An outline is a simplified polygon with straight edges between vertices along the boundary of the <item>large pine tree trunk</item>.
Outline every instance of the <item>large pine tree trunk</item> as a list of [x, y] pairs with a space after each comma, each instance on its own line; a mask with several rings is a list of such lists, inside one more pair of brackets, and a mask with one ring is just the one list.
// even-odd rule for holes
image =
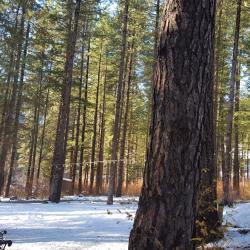
[[201, 170], [201, 182], [199, 198], [198, 203], [198, 213], [196, 227], [196, 232], [195, 237], [202, 238], [204, 242], [210, 242], [215, 240], [222, 236], [220, 230], [220, 223], [218, 211], [217, 207], [217, 174], [215, 152], [216, 145], [215, 136], [215, 125], [213, 113], [211, 110], [215, 111], [213, 105], [213, 97], [212, 95], [214, 86], [211, 84], [210, 88], [206, 93], [206, 104], [205, 111], [204, 124], [203, 129], [204, 129], [202, 145], [202, 153], [200, 166]]
[[[180, 249], [193, 250], [192, 236], [194, 232], [197, 213], [202, 154], [204, 147], [204, 138], [208, 137], [208, 131], [203, 124], [210, 119], [209, 113], [213, 113], [213, 108], [207, 95], [211, 97], [213, 89], [213, 48], [215, 9], [215, 0], [196, 1], [176, 0], [170, 0], [166, 2], [159, 46], [157, 64], [155, 74], [152, 109], [152, 118], [143, 187], [139, 202], [139, 206], [129, 241], [129, 250]], [[211, 146], [213, 147], [213, 140]]]
[[229, 85], [230, 91], [229, 95], [228, 110], [226, 121], [227, 122], [226, 133], [225, 143], [226, 147], [225, 158], [225, 176], [224, 181], [225, 179], [224, 188], [225, 186], [224, 192], [224, 196], [223, 200], [225, 205], [228, 205], [232, 203], [231, 190], [231, 181], [232, 159], [232, 132], [233, 124], [234, 106], [235, 90], [236, 74], [238, 57], [239, 45], [240, 22], [241, 16], [241, 8], [242, 0], [237, 0], [237, 6], [235, 30], [234, 38], [233, 55], [232, 62], [231, 75]]
[[121, 55], [120, 59], [119, 76], [117, 90], [116, 98], [115, 117], [113, 131], [112, 147], [111, 164], [109, 174], [109, 178], [108, 197], [107, 204], [113, 204], [113, 197], [115, 185], [116, 168], [117, 154], [119, 142], [118, 140], [119, 134], [119, 124], [121, 113], [122, 88], [124, 76], [125, 57], [127, 40], [127, 28], [128, 20], [129, 4], [129, 0], [125, 0], [125, 3], [123, 17], [123, 32], [122, 36]]
[[66, 54], [66, 58], [64, 72], [64, 84], [62, 90], [61, 100], [59, 114], [58, 118], [57, 131], [54, 150], [53, 159], [52, 163], [51, 176], [50, 190], [49, 201], [56, 202], [60, 201], [61, 192], [63, 176], [64, 172], [64, 167], [66, 154], [67, 136], [67, 130], [69, 118], [70, 103], [71, 89], [72, 84], [73, 62], [74, 58], [76, 41], [77, 39], [78, 23], [80, 11], [81, 0], [77, 0], [76, 3], [74, 17], [74, 24], [73, 31], [71, 31], [71, 27], [69, 28]]

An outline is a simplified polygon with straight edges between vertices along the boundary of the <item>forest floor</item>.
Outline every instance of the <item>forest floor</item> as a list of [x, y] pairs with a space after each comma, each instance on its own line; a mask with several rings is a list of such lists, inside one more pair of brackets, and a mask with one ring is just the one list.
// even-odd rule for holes
[[[31, 201], [27, 203], [22, 201], [16, 202], [0, 202], [0, 229], [5, 229], [8, 231], [7, 238], [13, 240], [13, 246], [9, 249], [14, 250], [51, 250], [49, 249], [61, 250], [127, 250], [128, 238], [133, 222], [134, 217], [137, 207], [138, 197], [132, 197], [114, 198], [115, 201], [113, 206], [106, 205], [106, 197], [102, 196], [96, 197], [66, 197], [60, 204], [54, 204], [46, 202]], [[250, 249], [250, 203], [240, 203], [231, 208], [224, 208], [224, 224], [227, 225], [227, 231], [224, 239], [213, 245], [213, 247], [222, 247], [226, 249]]]

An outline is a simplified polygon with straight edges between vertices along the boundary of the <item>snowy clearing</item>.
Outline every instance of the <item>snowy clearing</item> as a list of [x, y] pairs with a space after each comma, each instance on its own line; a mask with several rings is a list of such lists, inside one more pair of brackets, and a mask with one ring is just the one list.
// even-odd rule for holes
[[[7, 238], [13, 240], [13, 246], [8, 249], [15, 250], [48, 250], [52, 249], [61, 250], [78, 250], [82, 249], [91, 250], [127, 250], [129, 233], [133, 223], [133, 219], [137, 208], [138, 197], [130, 197], [116, 198], [113, 206], [106, 205], [106, 197], [102, 196], [96, 197], [65, 197], [62, 202], [58, 204], [46, 203], [36, 203], [0, 202], [0, 228], [8, 231]], [[250, 203], [241, 203], [232, 208], [225, 208], [224, 213], [224, 224], [229, 226], [224, 239], [213, 245], [227, 249], [250, 249]]]
[[[13, 240], [13, 246], [8, 249], [15, 250], [47, 250], [51, 249], [64, 250], [82, 249], [99, 250], [123, 250], [127, 249], [128, 236], [132, 225], [134, 215], [137, 207], [137, 203], [135, 198], [115, 198], [115, 202], [113, 206], [105, 205], [106, 197], [93, 197], [87, 198], [82, 197], [75, 201], [63, 202], [58, 204], [46, 203], [0, 203], [0, 228], [8, 230], [7, 238]], [[65, 200], [74, 198], [68, 196]]]

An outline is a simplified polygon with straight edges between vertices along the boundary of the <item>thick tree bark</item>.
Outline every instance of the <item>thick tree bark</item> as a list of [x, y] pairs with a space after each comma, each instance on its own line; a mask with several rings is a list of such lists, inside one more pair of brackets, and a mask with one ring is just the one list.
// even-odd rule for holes
[[78, 23], [80, 12], [81, 0], [77, 0], [75, 8], [74, 19], [73, 32], [70, 27], [67, 38], [68, 40], [66, 53], [66, 57], [64, 73], [64, 84], [62, 90], [61, 100], [59, 114], [58, 118], [57, 131], [54, 150], [51, 173], [51, 177], [50, 190], [49, 200], [53, 202], [59, 202], [60, 200], [65, 161], [67, 140], [67, 131], [69, 116], [70, 104], [71, 88], [72, 84], [73, 62], [74, 58], [76, 41], [77, 39]]
[[[194, 232], [197, 212], [202, 155], [204, 148], [204, 139], [208, 137], [208, 130], [205, 126], [205, 122], [210, 120], [209, 114], [213, 112], [213, 107], [209, 103], [213, 90], [213, 47], [215, 11], [215, 0], [198, 1], [170, 0], [166, 2], [159, 46], [157, 63], [155, 75], [152, 109], [152, 118], [147, 156], [144, 175], [144, 181], [138, 209], [129, 241], [129, 250], [181, 249], [192, 250], [195, 243], [191, 240]], [[211, 146], [213, 147], [213, 140]]]
[[[193, 236], [200, 238], [205, 242], [210, 242], [216, 240], [222, 236], [222, 232], [220, 229], [220, 223], [218, 211], [217, 198], [217, 174], [215, 152], [216, 145], [215, 134], [215, 128], [214, 115], [215, 110], [213, 106], [214, 100], [212, 95], [214, 86], [211, 84], [210, 88], [206, 93], [206, 103], [204, 121], [204, 127], [203, 125], [204, 132], [202, 144], [202, 153], [200, 166], [201, 168], [201, 180], [200, 193], [198, 203], [198, 214], [196, 226], [196, 234]], [[213, 110], [214, 112], [210, 112]]]
[[[235, 135], [234, 142], [234, 153], [233, 172], [233, 189], [235, 193], [235, 198], [239, 198], [240, 194], [240, 171], [239, 152], [239, 121], [238, 114], [239, 110], [240, 94], [240, 64], [238, 64], [237, 69], [236, 89], [235, 94], [235, 111], [236, 115], [234, 121], [234, 137]], [[242, 144], [243, 146], [243, 141]]]
[[232, 63], [231, 73], [229, 85], [230, 91], [229, 96], [228, 107], [228, 111], [226, 120], [227, 124], [226, 131], [225, 146], [226, 144], [225, 161], [225, 185], [223, 201], [225, 205], [229, 205], [232, 203], [231, 190], [231, 181], [232, 159], [232, 130], [233, 126], [234, 104], [235, 92], [236, 72], [238, 59], [239, 43], [240, 26], [241, 12], [241, 8], [242, 0], [237, 0], [237, 6], [236, 19], [234, 39], [234, 41]]
[[122, 89], [124, 74], [125, 56], [127, 40], [127, 30], [128, 20], [129, 4], [129, 0], [125, 0], [125, 3], [123, 17], [123, 32], [122, 36], [121, 55], [120, 59], [119, 76], [118, 82], [116, 99], [115, 116], [113, 131], [112, 147], [111, 164], [109, 174], [109, 178], [108, 197], [107, 204], [113, 204], [113, 197], [114, 191], [116, 162], [117, 160], [117, 154], [119, 142], [118, 140], [119, 134], [119, 124], [121, 113], [121, 105]]
[[93, 192], [93, 188], [95, 172], [95, 162], [96, 150], [97, 144], [96, 146], [97, 136], [97, 130], [98, 116], [99, 98], [99, 93], [101, 77], [102, 56], [102, 42], [101, 40], [101, 45], [99, 57], [98, 76], [97, 82], [96, 93], [96, 99], [94, 116], [93, 125], [93, 133], [92, 142], [91, 157], [90, 180], [89, 193], [91, 193]]

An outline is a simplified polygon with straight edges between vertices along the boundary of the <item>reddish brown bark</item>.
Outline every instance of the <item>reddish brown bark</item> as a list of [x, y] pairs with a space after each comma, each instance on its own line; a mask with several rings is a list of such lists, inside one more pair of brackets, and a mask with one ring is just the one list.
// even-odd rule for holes
[[144, 175], [144, 181], [138, 209], [133, 228], [130, 234], [129, 245], [129, 250], [184, 249], [189, 250], [194, 248], [194, 242], [191, 240], [194, 232], [197, 212], [202, 154], [204, 139], [208, 136], [204, 121], [209, 120], [208, 114], [213, 112], [213, 107], [210, 102], [213, 91], [213, 54], [215, 10], [215, 0], [198, 1], [170, 0], [166, 2], [160, 38], [154, 84], [151, 129]]

